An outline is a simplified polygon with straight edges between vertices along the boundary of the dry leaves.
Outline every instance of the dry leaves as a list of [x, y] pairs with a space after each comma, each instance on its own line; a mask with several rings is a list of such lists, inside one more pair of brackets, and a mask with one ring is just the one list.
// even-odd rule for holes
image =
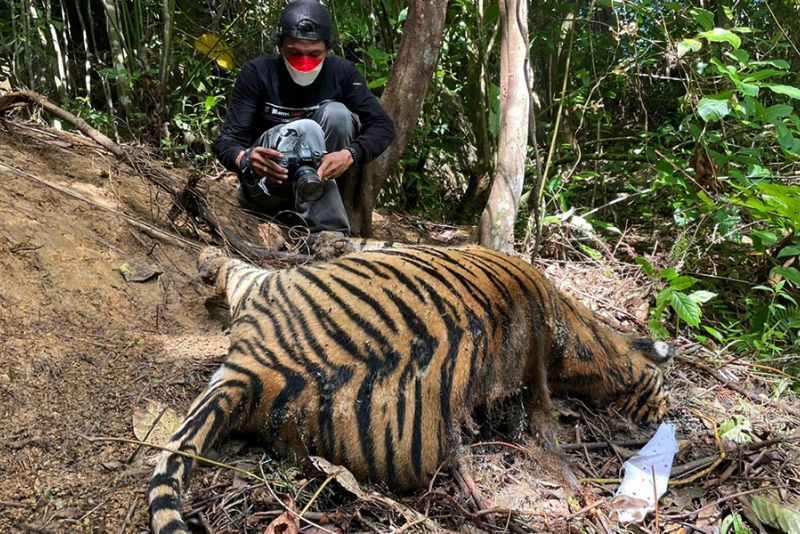
[[352, 473], [344, 467], [330, 463], [328, 460], [318, 456], [310, 456], [309, 458], [315, 467], [327, 475], [333, 475], [335, 480], [346, 490], [359, 498], [363, 498], [365, 494]]
[[171, 437], [182, 421], [175, 412], [171, 409], [154, 400], [148, 400], [145, 405], [136, 407], [133, 414], [133, 428], [134, 434], [138, 440], [157, 446], [164, 446], [170, 441]]

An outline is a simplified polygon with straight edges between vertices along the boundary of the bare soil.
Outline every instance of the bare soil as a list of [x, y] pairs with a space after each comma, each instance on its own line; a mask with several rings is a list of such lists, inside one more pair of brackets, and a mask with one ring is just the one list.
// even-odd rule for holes
[[[192, 238], [185, 230], [165, 226], [169, 199], [85, 138], [17, 122], [0, 123], [0, 423], [0, 532], [146, 532], [146, 489], [155, 451], [128, 443], [91, 441], [99, 437], [133, 438], [133, 412], [155, 400], [182, 414], [226, 353], [227, 337], [208, 300], [212, 292], [196, 279], [194, 264], [197, 247], [172, 245], [150, 237], [127, 222], [125, 216]], [[620, 461], [637, 447], [575, 450], [568, 458], [576, 474], [597, 480], [583, 482], [581, 500], [570, 502], [559, 462], [519, 453], [509, 446], [493, 444], [471, 449], [468, 459], [477, 472], [476, 481], [491, 507], [539, 511], [538, 531], [570, 531], [557, 520], [613, 493], [614, 485], [600, 479], [619, 476]], [[710, 420], [721, 422], [739, 413], [753, 424], [752, 434], [763, 440], [797, 433], [797, 399], [769, 375], [757, 375], [745, 364], [725, 367], [725, 377], [755, 392], [755, 400], [746, 398], [684, 361], [670, 373], [677, 407], [673, 415], [680, 437], [691, 442], [675, 460], [685, 464], [713, 453], [717, 446]], [[759, 458], [743, 453], [699, 480], [669, 492], [662, 513], [672, 512], [683, 532], [712, 532], [729, 511], [742, 509], [735, 493], [759, 487], [780, 486], [778, 498], [791, 503], [798, 495], [797, 447], [781, 442]], [[202, 468], [194, 477], [186, 506], [199, 521], [217, 532], [260, 532], [282, 510], [259, 485], [216, 469]], [[639, 324], [646, 315], [645, 297], [627, 280], [608, 280], [607, 271], [554, 262], [541, 265], [548, 275], [618, 323]], [[315, 517], [342, 531], [387, 531], [406, 522], [399, 513], [358, 504], [345, 492], [333, 489], [318, 500]], [[559, 400], [563, 443], [646, 439], [652, 433]], [[450, 475], [444, 472], [427, 495], [395, 498], [451, 528], [494, 530], [468, 514], [469, 500], [457, 491]], [[461, 239], [451, 229], [428, 225], [421, 234], [396, 218], [378, 226], [382, 238], [411, 241], [434, 235], [444, 242]], [[301, 473], [263, 462], [260, 468], [287, 479], [282, 489], [294, 499], [309, 495], [309, 480]], [[222, 459], [258, 470], [263, 451], [242, 446], [219, 453]], [[208, 182], [218, 206], [231, 212], [235, 185], [229, 176]], [[578, 513], [572, 526], [609, 524], [605, 514]], [[143, 281], [126, 281], [123, 273], [133, 270], [153, 276]], [[689, 354], [710, 356], [693, 344], [682, 343]], [[702, 505], [729, 496], [706, 513]]]

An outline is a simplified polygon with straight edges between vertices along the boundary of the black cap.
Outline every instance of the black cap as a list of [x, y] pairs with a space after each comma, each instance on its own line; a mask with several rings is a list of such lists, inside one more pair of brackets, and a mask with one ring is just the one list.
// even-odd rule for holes
[[310, 40], [323, 40], [329, 48], [332, 40], [332, 28], [330, 15], [326, 7], [315, 0], [296, 0], [285, 7], [280, 17], [278, 36], [279, 41], [286, 37], [291, 37]]

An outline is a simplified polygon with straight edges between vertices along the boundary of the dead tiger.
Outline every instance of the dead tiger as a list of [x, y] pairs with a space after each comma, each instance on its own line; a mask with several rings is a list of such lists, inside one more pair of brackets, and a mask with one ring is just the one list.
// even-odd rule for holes
[[[232, 430], [261, 434], [277, 454], [318, 455], [349, 468], [358, 478], [384, 481], [393, 488], [408, 489], [427, 484], [437, 467], [447, 460], [460, 443], [460, 429], [477, 406], [491, 406], [512, 395], [522, 394], [533, 424], [549, 420], [550, 391], [584, 397], [610, 405], [637, 421], [659, 421], [668, 406], [661, 365], [674, 355], [668, 343], [620, 335], [602, 324], [589, 310], [559, 292], [537, 269], [517, 258], [481, 247], [447, 248], [416, 246], [351, 254], [326, 263], [286, 270], [265, 270], [225, 256], [215, 249], [202, 252], [198, 267], [227, 296], [232, 317], [229, 356], [191, 407], [167, 448], [199, 456]], [[188, 531], [181, 517], [181, 487], [186, 487], [194, 461], [188, 456], [164, 452], [150, 482], [149, 503], [153, 531], [162, 534]]]

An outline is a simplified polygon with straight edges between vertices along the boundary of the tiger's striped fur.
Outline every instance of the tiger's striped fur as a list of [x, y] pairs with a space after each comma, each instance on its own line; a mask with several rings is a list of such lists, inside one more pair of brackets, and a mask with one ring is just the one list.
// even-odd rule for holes
[[[230, 430], [261, 433], [277, 453], [315, 454], [348, 467], [359, 478], [385, 481], [397, 490], [424, 485], [459, 443], [460, 429], [477, 405], [491, 406], [507, 396], [523, 393], [532, 418], [549, 413], [549, 390], [613, 402], [634, 420], [655, 421], [662, 417], [668, 404], [659, 364], [673, 356], [668, 344], [624, 337], [601, 324], [589, 310], [561, 294], [539, 271], [519, 259], [480, 247], [442, 248], [420, 246], [355, 253], [324, 264], [281, 271], [265, 271], [214, 252], [203, 252], [199, 262], [200, 272], [217, 281], [217, 290], [227, 294], [233, 318], [229, 356], [193, 405], [167, 448], [197, 455], [204, 452]], [[187, 531], [180, 515], [180, 490], [187, 485], [192, 459], [165, 451], [150, 483], [150, 509], [153, 531], [162, 534]]]

